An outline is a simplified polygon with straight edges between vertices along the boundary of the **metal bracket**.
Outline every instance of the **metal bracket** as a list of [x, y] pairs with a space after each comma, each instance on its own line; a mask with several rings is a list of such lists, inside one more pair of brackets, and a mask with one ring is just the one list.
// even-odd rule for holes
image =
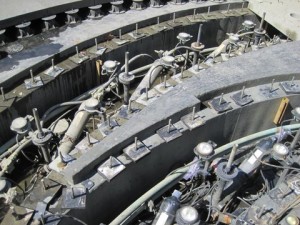
[[261, 88], [259, 89], [262, 95], [267, 98], [273, 98], [278, 96], [277, 89], [278, 91], [278, 88], [274, 89], [272, 89], [269, 87], [263, 87], [265, 88]]
[[87, 189], [88, 190], [89, 190], [93, 188], [95, 184], [94, 182], [88, 179], [80, 183]]
[[231, 97], [237, 105], [242, 106], [244, 106], [251, 103], [252, 101], [253, 103], [253, 100], [251, 96], [252, 95], [243, 94], [243, 91], [239, 91], [241, 92], [237, 92], [237, 93], [232, 95]]
[[208, 102], [208, 103], [212, 109], [213, 108], [217, 113], [222, 113], [232, 109], [231, 105], [230, 107], [230, 102], [225, 101], [222, 96], [217, 98], [216, 98]]
[[119, 117], [124, 119], [128, 119], [132, 117], [133, 114], [140, 111], [140, 109], [131, 107], [130, 112], [128, 112], [128, 106], [122, 106], [119, 111], [118, 114]]
[[120, 46], [121, 45], [122, 45], [126, 44], [130, 42], [130, 41], [131, 40], [123, 39], [116, 38], [112, 40], [113, 42]]
[[77, 54], [79, 55], [75, 55], [69, 58], [71, 61], [77, 64], [80, 64], [85, 61], [89, 59], [89, 56], [85, 55], [84, 55], [81, 53]]
[[116, 176], [123, 171], [126, 167], [116, 158], [112, 156], [102, 164], [97, 170], [100, 175], [109, 182]]
[[169, 142], [183, 135], [181, 133], [173, 124], [168, 124], [170, 125], [167, 125], [163, 127], [156, 131], [157, 134], [163, 139], [167, 142]]
[[75, 186], [70, 188], [65, 188], [64, 187], [62, 197], [63, 195], [62, 204], [62, 208], [67, 209], [74, 209], [76, 208], [81, 209], [85, 208], [86, 204], [86, 188], [84, 187]]
[[145, 144], [138, 140], [134, 143], [125, 148], [123, 151], [129, 158], [135, 162], [142, 158], [143, 157], [151, 152], [147, 147]]
[[56, 66], [52, 67], [49, 68], [49, 69], [44, 72], [44, 74], [49, 75], [47, 76], [55, 77], [62, 73], [64, 70], [63, 68]]
[[202, 118], [205, 118], [205, 116], [201, 115], [201, 112], [198, 112], [194, 114], [192, 113], [187, 115], [181, 118], [182, 122], [190, 129], [188, 130], [192, 130], [196, 128], [205, 124], [207, 122]]
[[104, 137], [105, 137], [111, 133], [112, 133], [115, 128], [119, 127], [119, 126], [118, 122], [114, 119], [111, 119], [110, 117], [110, 119], [104, 122], [99, 125], [98, 124], [98, 128], [100, 132], [103, 136]]
[[30, 89], [38, 87], [43, 86], [43, 82], [40, 76], [36, 76], [36, 77], [28, 79], [27, 79], [24, 81], [26, 89]]
[[137, 32], [138, 33], [134, 32], [130, 32], [132, 33], [127, 34], [136, 40], [142, 38], [146, 36], [146, 34]]
[[287, 94], [299, 94], [300, 92], [300, 87], [297, 83], [296, 85], [293, 81], [286, 81], [284, 82], [280, 82], [280, 86], [284, 91]]
[[196, 16], [192, 15], [194, 16], [187, 16], [187, 19], [192, 23], [205, 22], [208, 20], [204, 19], [204, 17], [198, 14], [194, 15]]

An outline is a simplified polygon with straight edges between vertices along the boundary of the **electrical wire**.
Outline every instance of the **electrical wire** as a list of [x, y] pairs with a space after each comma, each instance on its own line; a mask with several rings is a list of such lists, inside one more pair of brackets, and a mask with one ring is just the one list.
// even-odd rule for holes
[[73, 216], [64, 214], [60, 214], [56, 213], [56, 214], [47, 215], [42, 218], [45, 219], [50, 217], [54, 217], [56, 216], [62, 218], [68, 218], [72, 219], [77, 222], [83, 225], [88, 225], [88, 224], [81, 220]]

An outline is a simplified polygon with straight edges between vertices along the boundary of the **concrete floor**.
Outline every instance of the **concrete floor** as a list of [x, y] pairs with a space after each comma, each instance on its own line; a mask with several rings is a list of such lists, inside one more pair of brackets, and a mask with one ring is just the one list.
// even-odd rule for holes
[[266, 21], [288, 37], [293, 40], [300, 40], [300, 0], [249, 0], [249, 4], [248, 8], [252, 10], [253, 12], [261, 17], [264, 11], [266, 13]]

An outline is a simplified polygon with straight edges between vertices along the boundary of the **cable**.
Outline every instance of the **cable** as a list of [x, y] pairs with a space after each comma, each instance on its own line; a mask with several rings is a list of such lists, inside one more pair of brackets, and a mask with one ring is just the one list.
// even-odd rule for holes
[[77, 222], [83, 225], [88, 225], [88, 224], [81, 220], [75, 217], [70, 215], [60, 214], [56, 213], [58, 214], [54, 214], [48, 215], [43, 217], [43, 219], [45, 219], [49, 217], [56, 216], [63, 218], [68, 218], [72, 219]]

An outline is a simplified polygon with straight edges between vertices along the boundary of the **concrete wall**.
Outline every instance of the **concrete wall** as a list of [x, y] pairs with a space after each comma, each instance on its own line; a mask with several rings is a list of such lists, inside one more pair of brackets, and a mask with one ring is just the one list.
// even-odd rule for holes
[[[96, 66], [95, 62], [98, 58], [93, 57], [92, 59], [83, 63], [79, 66], [67, 59], [58, 65], [68, 70], [54, 80], [45, 75], [40, 74], [43, 78], [45, 85], [39, 89], [26, 90], [23, 85], [17, 86], [16, 90], [22, 90], [23, 96], [18, 98], [10, 107], [0, 107], [0, 146], [15, 135], [9, 129], [12, 120], [20, 116], [24, 116], [28, 114], [32, 114], [32, 108], [37, 107], [41, 116], [45, 111], [52, 106], [59, 103], [70, 100], [99, 84], [99, 80], [96, 73]], [[178, 40], [176, 38], [177, 34], [181, 32], [186, 32], [196, 37], [198, 30], [198, 24], [190, 24], [186, 26], [180, 26], [159, 33], [155, 33], [142, 39], [129, 43], [123, 46], [108, 50], [106, 54], [103, 55], [102, 60], [116, 60], [123, 64], [125, 51], [129, 51], [131, 57], [137, 54], [144, 53], [148, 53], [157, 59], [157, 55], [153, 50], [165, 50], [173, 48], [176, 44]], [[220, 20], [213, 20], [209, 21], [203, 25], [203, 32], [202, 39], [204, 44], [208, 47], [217, 46], [222, 40], [226, 38], [226, 33], [237, 31], [243, 21], [248, 18], [255, 19], [253, 15], [251, 16], [233, 17]], [[138, 61], [129, 69], [132, 69], [152, 62], [148, 60], [146, 61]]]

